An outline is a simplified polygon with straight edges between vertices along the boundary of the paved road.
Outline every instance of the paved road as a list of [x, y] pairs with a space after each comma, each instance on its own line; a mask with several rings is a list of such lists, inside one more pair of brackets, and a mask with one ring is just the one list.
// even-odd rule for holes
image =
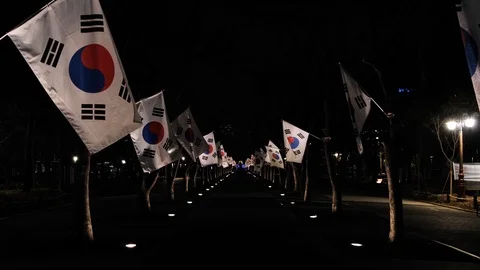
[[[425, 236], [462, 249], [480, 257], [480, 218], [473, 213], [444, 207], [411, 200], [404, 200], [404, 219], [405, 225], [410, 231], [419, 233]], [[389, 211], [387, 198], [359, 196], [344, 196], [344, 200], [347, 204], [371, 213], [375, 213], [388, 219]]]
[[[472, 269], [472, 258], [448, 248], [416, 238], [403, 246], [393, 247], [386, 242], [387, 223], [383, 218], [360, 211], [347, 205], [342, 216], [331, 215], [327, 199], [307, 206], [294, 198], [280, 197], [279, 191], [268, 188], [265, 182], [248, 174], [236, 173], [222, 179], [207, 190], [198, 191], [190, 196], [169, 205], [153, 198], [152, 213], [139, 212], [134, 198], [130, 197], [96, 201], [91, 204], [96, 244], [88, 249], [82, 248], [73, 240], [75, 236], [72, 217], [73, 210], [70, 206], [38, 212], [1, 221], [0, 239], [8, 244], [1, 247], [2, 269], [13, 269], [21, 267], [78, 268], [146, 268], [168, 266], [223, 267], [301, 267], [322, 263], [333, 264], [342, 269], [403, 269], [412, 265], [407, 262], [441, 261], [445, 264], [445, 258], [456, 262], [455, 267], [462, 265], [462, 270]], [[127, 242], [135, 242], [138, 246], [133, 249], [124, 248]], [[351, 243], [362, 243], [360, 248]]]

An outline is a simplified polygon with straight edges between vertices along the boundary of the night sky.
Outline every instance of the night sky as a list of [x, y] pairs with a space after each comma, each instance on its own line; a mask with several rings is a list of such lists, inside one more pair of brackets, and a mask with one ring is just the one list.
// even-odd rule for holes
[[[329, 105], [332, 135], [337, 141], [348, 140], [353, 143], [346, 102], [342, 89], [338, 61], [342, 63], [381, 105], [384, 100], [375, 72], [360, 61], [364, 58], [375, 64], [382, 73], [389, 93], [395, 93], [398, 87], [421, 88], [421, 72], [427, 78], [429, 87], [422, 90], [422, 95], [439, 100], [458, 90], [465, 91], [473, 96], [456, 17], [454, 1], [395, 1], [395, 6], [387, 6], [384, 1], [320, 1], [316, 4], [297, 4], [207, 6], [201, 3], [181, 1], [159, 2], [152, 7], [153, 1], [101, 0], [102, 5], [134, 95], [137, 101], [165, 89], [167, 110], [171, 121], [189, 105], [201, 130], [205, 134], [226, 124], [232, 125], [236, 136], [230, 138], [216, 132], [217, 140], [222, 140], [227, 151], [236, 159], [242, 159], [272, 139], [282, 145], [281, 119], [285, 119], [305, 130], [321, 136], [324, 125], [323, 103], [326, 98]], [[76, 145], [80, 142], [72, 129], [50, 100], [36, 78], [10, 40], [6, 38], [0, 41], [3, 85], [2, 104], [17, 104], [25, 114], [36, 118], [38, 131], [53, 136], [66, 138]], [[0, 20], [0, 31], [6, 33], [49, 1], [9, 1]], [[56, 144], [46, 139], [46, 144]]]

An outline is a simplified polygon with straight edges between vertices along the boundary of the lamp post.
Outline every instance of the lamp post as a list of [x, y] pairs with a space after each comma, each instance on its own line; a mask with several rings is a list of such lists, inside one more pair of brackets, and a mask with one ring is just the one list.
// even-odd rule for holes
[[458, 129], [459, 133], [459, 164], [458, 181], [457, 185], [458, 191], [458, 198], [462, 199], [465, 198], [465, 190], [466, 192], [465, 185], [464, 177], [463, 158], [463, 127], [472, 128], [476, 121], [472, 118], [465, 118], [458, 121], [449, 121], [446, 123], [447, 129], [454, 131], [454, 130]]

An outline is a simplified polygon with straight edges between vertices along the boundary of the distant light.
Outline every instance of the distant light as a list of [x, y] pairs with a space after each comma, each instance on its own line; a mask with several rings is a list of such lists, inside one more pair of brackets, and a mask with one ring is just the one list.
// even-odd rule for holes
[[187, 204], [192, 204], [194, 202], [190, 201], [187, 201]]
[[446, 123], [447, 129], [451, 130], [455, 130], [457, 125], [458, 124], [454, 121], [449, 121]]
[[207, 188], [206, 187], [206, 191], [209, 191], [211, 189]]
[[126, 160], [122, 159], [121, 162], [122, 164], [126, 164]]
[[168, 216], [170, 217], [174, 217], [176, 215], [173, 213], [169, 213]]
[[382, 178], [377, 178], [377, 179], [376, 183], [379, 184], [380, 184], [384, 181], [383, 180]]
[[272, 188], [271, 184], [270, 186], [269, 184], [268, 188]]
[[130, 248], [135, 248], [136, 246], [136, 244], [134, 243], [129, 243], [125, 245], [125, 247], [129, 248], [132, 249]]
[[182, 159], [183, 162], [185, 159], [185, 157], [183, 155], [181, 159]]
[[470, 128], [474, 126], [475, 124], [475, 119], [471, 118], [469, 118], [464, 121], [465, 126]]
[[291, 201], [290, 204], [292, 204], [292, 205], [296, 203], [293, 201]]
[[212, 188], [214, 188], [213, 184], [211, 187]]
[[280, 196], [284, 196], [286, 195], [282, 193], [281, 195], [280, 193]]
[[351, 243], [352, 246], [357, 247], [361, 247], [364, 245], [360, 243]]
[[202, 193], [198, 193], [198, 196], [203, 196], [203, 194]]
[[317, 218], [317, 215], [310, 215], [310, 218], [313, 219]]
[[374, 138], [377, 140], [380, 138], [378, 137]]
[[73, 158], [72, 158], [74, 163], [76, 163], [78, 160], [78, 156], [73, 156]]

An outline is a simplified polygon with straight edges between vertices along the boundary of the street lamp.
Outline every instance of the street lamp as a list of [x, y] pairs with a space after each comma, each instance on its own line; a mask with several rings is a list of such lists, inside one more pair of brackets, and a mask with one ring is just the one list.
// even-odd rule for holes
[[73, 158], [72, 158], [74, 163], [76, 163], [78, 160], [78, 156], [73, 156]]
[[458, 198], [465, 198], [465, 183], [464, 179], [463, 156], [463, 129], [464, 127], [471, 128], [475, 125], [475, 119], [471, 118], [467, 118], [457, 121], [448, 121], [446, 124], [447, 129], [452, 130], [452, 131], [458, 129], [459, 133], [459, 162], [458, 183]]

